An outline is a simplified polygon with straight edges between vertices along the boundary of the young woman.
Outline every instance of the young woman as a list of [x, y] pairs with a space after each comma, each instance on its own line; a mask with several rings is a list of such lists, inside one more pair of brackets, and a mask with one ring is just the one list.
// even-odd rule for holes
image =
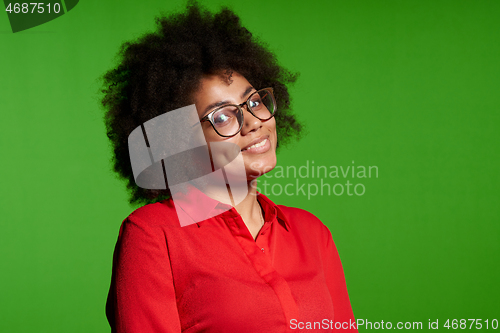
[[[106, 306], [106, 314], [113, 332], [266, 332], [329, 331], [335, 328], [356, 331], [353, 327], [354, 319], [338, 254], [328, 228], [312, 214], [301, 209], [277, 205], [256, 190], [256, 179], [276, 166], [276, 150], [279, 145], [300, 133], [301, 127], [290, 112], [287, 85], [295, 81], [295, 77], [277, 64], [275, 57], [242, 27], [237, 16], [227, 8], [214, 15], [191, 3], [187, 12], [157, 19], [158, 30], [122, 47], [120, 64], [106, 74], [103, 103], [106, 109], [107, 132], [114, 148], [114, 166], [119, 175], [127, 180], [132, 202], [149, 203], [135, 211], [122, 222], [114, 254], [112, 279]], [[194, 105], [201, 130], [213, 156], [215, 143], [232, 143], [237, 149], [244, 169], [245, 196], [238, 201], [224, 202], [210, 192], [195, 185], [176, 195], [170, 182], [162, 189], [141, 188], [136, 183], [128, 145], [129, 135], [139, 127], [146, 133], [148, 120], [189, 105]], [[175, 137], [161, 144], [176, 144]], [[192, 219], [192, 223], [181, 223], [184, 218]], [[168, 175], [168, 163], [162, 163]], [[183, 160], [187, 169], [191, 164]]]

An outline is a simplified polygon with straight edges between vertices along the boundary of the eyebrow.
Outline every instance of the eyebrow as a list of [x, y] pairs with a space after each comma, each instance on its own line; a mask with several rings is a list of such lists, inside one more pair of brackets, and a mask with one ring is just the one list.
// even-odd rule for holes
[[[226, 104], [231, 104], [231, 102], [227, 100], [223, 100], [225, 101], [221, 101], [213, 103], [207, 106], [203, 112], [204, 116], [211, 110], [217, 107], [222, 106]], [[241, 98], [243, 99], [254, 89], [252, 86], [248, 86], [245, 91], [241, 94]]]
[[246, 97], [252, 90], [253, 90], [255, 89], [251, 86], [250, 86], [242, 93], [241, 97], [242, 99]]

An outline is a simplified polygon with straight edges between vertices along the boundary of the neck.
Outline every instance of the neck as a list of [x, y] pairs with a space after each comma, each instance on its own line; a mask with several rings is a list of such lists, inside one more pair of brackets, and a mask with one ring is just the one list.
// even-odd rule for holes
[[248, 183], [248, 194], [245, 199], [235, 206], [234, 207], [242, 218], [250, 233], [255, 240], [258, 234], [262, 227], [264, 223], [263, 218], [263, 214], [259, 203], [257, 199], [257, 193], [256, 189], [257, 181], [256, 179]]
[[[248, 192], [245, 198], [240, 202], [233, 206], [240, 215], [254, 237], [263, 225], [263, 214], [260, 205], [257, 200], [257, 179], [255, 179], [249, 182], [248, 180], [246, 185]], [[222, 188], [210, 186], [212, 184], [204, 184], [200, 182], [191, 182], [194, 185], [206, 195], [223, 203], [231, 205], [233, 201], [229, 202], [223, 197], [227, 197], [227, 189], [225, 186]]]
[[261, 209], [260, 205], [257, 200], [257, 179], [248, 182], [248, 193], [244, 200], [235, 206], [236, 211], [240, 214], [245, 222], [250, 221], [255, 221], [259, 224], [262, 224], [261, 217]]

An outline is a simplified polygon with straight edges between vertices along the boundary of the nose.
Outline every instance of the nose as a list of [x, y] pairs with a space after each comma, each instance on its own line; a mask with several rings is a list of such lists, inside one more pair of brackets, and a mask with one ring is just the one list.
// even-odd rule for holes
[[262, 128], [262, 121], [256, 117], [248, 110], [248, 106], [245, 104], [242, 108], [247, 112], [243, 112], [244, 117], [243, 121], [243, 125], [241, 131], [241, 135], [245, 135], [249, 133], [258, 130], [261, 126]]

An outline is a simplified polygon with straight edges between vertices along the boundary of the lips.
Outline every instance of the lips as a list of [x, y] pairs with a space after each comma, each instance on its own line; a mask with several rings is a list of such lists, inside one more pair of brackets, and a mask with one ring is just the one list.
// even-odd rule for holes
[[249, 143], [248, 145], [241, 149], [241, 151], [244, 151], [249, 149], [256, 148], [260, 147], [266, 144], [267, 141], [269, 136], [267, 135], [256, 139]]

